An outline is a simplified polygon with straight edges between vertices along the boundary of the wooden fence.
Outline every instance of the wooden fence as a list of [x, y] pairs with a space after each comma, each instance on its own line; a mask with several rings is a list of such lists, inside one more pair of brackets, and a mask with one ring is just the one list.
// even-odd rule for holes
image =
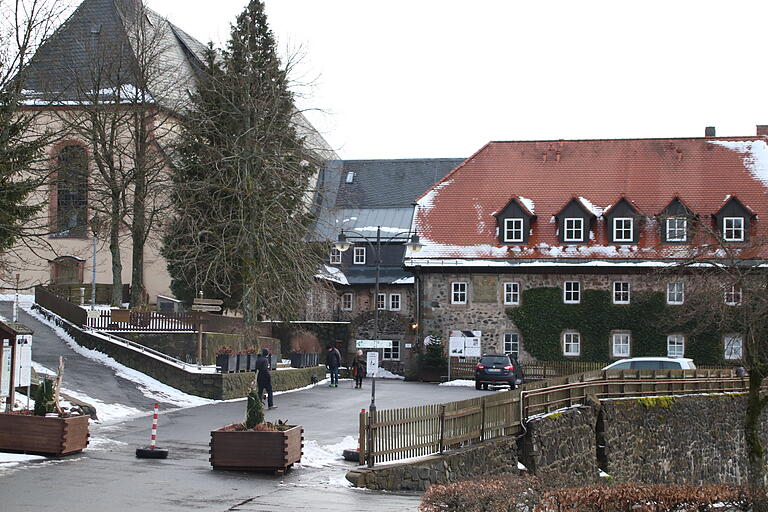
[[105, 330], [119, 332], [137, 332], [146, 331], [153, 332], [157, 331], [168, 332], [190, 332], [196, 330], [196, 319], [192, 313], [160, 313], [152, 311], [122, 310], [102, 310], [97, 318], [87, 318], [88, 327], [99, 330]]
[[490, 394], [484, 397], [443, 404], [384, 410], [372, 412], [362, 411], [359, 416], [361, 461], [371, 466], [376, 463], [433, 454], [507, 435], [518, 435], [524, 431], [523, 424], [534, 416], [585, 403], [590, 396], [600, 399], [612, 398], [704, 393], [741, 392], [747, 390], [747, 378], [737, 377], [734, 369], [700, 369], [696, 370], [628, 370], [594, 371], [525, 384], [518, 389]]

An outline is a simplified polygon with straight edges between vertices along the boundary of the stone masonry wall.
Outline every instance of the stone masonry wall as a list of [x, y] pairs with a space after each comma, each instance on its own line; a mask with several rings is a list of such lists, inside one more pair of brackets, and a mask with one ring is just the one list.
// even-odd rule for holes
[[356, 486], [372, 489], [403, 490], [425, 491], [432, 484], [443, 484], [490, 475], [518, 472], [517, 463], [516, 440], [510, 436], [442, 454], [426, 457], [415, 462], [407, 463], [382, 465], [371, 468], [362, 468], [348, 472], [346, 478]]
[[[554, 273], [542, 274], [520, 273], [511, 274], [425, 273], [421, 275], [423, 292], [422, 333], [439, 332], [447, 341], [450, 330], [482, 330], [482, 352], [503, 352], [503, 334], [508, 333], [521, 333], [506, 314], [506, 309], [517, 306], [503, 305], [503, 282], [520, 282], [521, 299], [525, 289], [545, 287], [563, 287], [563, 282], [571, 280], [580, 281], [583, 290], [611, 290], [613, 281], [629, 281], [632, 293], [643, 291], [663, 291], [664, 282], [645, 274], [615, 273]], [[468, 282], [468, 304], [451, 304], [451, 283], [457, 281]], [[525, 349], [525, 339], [520, 335], [520, 359], [524, 361], [532, 359]]]
[[[746, 399], [744, 395], [710, 395], [706, 396], [667, 397], [660, 399], [644, 399], [608, 400], [602, 402], [602, 412], [605, 428], [606, 453], [608, 464], [606, 471], [617, 481], [647, 483], [685, 483], [695, 485], [709, 483], [744, 484], [747, 474], [747, 463], [744, 442], [743, 424]], [[764, 444], [767, 423], [765, 415], [762, 422]]]
[[527, 430], [519, 458], [529, 471], [544, 481], [566, 486], [576, 486], [596, 483], [599, 479], [599, 471], [596, 458], [595, 426], [598, 418], [593, 407], [580, 407], [567, 410], [530, 421], [527, 425]]

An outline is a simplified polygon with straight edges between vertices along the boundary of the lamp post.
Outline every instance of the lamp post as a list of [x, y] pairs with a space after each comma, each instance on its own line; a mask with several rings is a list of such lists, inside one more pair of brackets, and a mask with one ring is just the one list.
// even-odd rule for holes
[[[375, 286], [373, 306], [374, 306], [374, 332], [373, 337], [376, 342], [379, 336], [378, 330], [379, 320], [379, 309], [378, 305], [380, 276], [381, 254], [381, 226], [377, 226], [375, 240], [355, 231], [347, 231], [363, 241], [371, 247], [375, 253], [376, 268], [375, 277]], [[391, 236], [383, 241], [386, 243], [392, 241], [397, 237], [406, 234], [410, 235], [409, 241], [404, 245], [414, 252], [418, 252], [423, 247], [416, 232], [406, 231], [402, 231]], [[343, 229], [338, 236], [338, 240], [334, 243], [334, 247], [341, 252], [346, 252], [352, 245], [348, 240]], [[369, 422], [375, 419], [376, 412], [375, 397], [375, 389], [376, 375], [372, 375], [371, 396], [371, 403], [369, 407]], [[366, 445], [369, 452], [367, 463], [368, 467], [373, 467], [373, 441], [370, 437]], [[372, 436], [372, 430], [368, 428], [369, 436]]]
[[89, 223], [93, 235], [92, 240], [92, 277], [91, 290], [92, 294], [91, 299], [91, 310], [95, 310], [96, 290], [96, 262], [97, 242], [97, 238], [102, 226], [102, 219], [96, 214], [94, 214]]

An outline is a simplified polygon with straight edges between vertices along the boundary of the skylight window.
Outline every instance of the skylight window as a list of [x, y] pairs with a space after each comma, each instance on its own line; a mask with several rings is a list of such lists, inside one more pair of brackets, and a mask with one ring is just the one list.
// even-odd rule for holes
[[348, 172], [346, 176], [346, 183], [353, 183], [354, 178], [355, 174], [354, 172]]

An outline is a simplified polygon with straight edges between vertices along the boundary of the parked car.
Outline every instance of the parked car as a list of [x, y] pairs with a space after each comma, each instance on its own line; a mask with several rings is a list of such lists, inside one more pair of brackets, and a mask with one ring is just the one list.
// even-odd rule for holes
[[696, 366], [691, 358], [649, 357], [636, 357], [618, 360], [602, 369], [605, 370], [638, 369], [696, 369]]
[[486, 389], [492, 384], [503, 384], [508, 385], [511, 389], [515, 389], [517, 385], [523, 383], [524, 377], [522, 366], [511, 356], [504, 354], [486, 354], [481, 357], [475, 368], [475, 386], [477, 390]]

